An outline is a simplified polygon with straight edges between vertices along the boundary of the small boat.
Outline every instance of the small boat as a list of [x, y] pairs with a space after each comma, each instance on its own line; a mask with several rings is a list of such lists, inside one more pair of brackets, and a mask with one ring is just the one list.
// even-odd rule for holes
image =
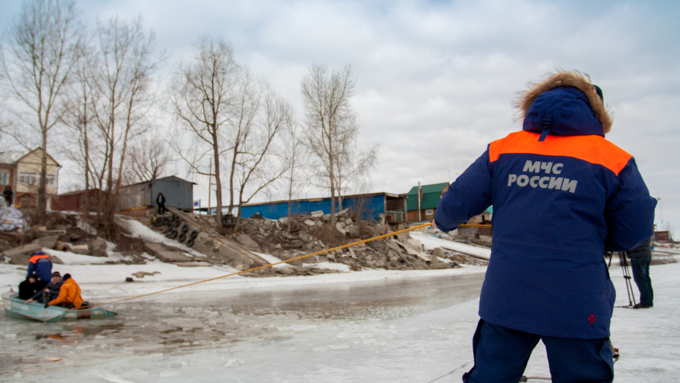
[[56, 322], [64, 320], [95, 319], [113, 317], [118, 314], [99, 308], [83, 308], [76, 310], [55, 306], [49, 306], [45, 307], [44, 304], [36, 302], [27, 303], [23, 300], [18, 298], [18, 294], [7, 293], [2, 296], [5, 313], [7, 316], [34, 320], [44, 322]]

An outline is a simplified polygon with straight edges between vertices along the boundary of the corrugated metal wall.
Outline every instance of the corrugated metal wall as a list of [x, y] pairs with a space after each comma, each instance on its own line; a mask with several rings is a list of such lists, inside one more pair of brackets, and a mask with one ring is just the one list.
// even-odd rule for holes
[[182, 210], [193, 210], [193, 183], [174, 177], [168, 177], [163, 179], [159, 179], [145, 183], [126, 186], [121, 189], [119, 204], [120, 210], [127, 210], [147, 206], [156, 206], [156, 199], [159, 193], [163, 193], [166, 199], [166, 206], [172, 206]]
[[144, 199], [152, 205], [156, 205], [156, 199], [159, 193], [162, 193], [166, 199], [165, 205], [175, 207], [182, 210], [189, 210], [193, 209], [193, 201], [192, 184], [185, 181], [175, 180], [156, 180], [152, 181], [151, 194], [144, 194]]
[[[379, 219], [378, 214], [385, 214], [385, 196], [381, 194], [355, 198], [345, 198], [343, 201], [343, 208], [361, 209], [361, 220]], [[283, 202], [265, 203], [256, 205], [242, 206], [242, 217], [249, 217], [257, 213], [266, 218], [277, 220], [279, 218], [288, 216], [288, 201]], [[330, 214], [331, 202], [330, 198], [323, 199], [303, 200], [291, 201], [291, 215], [307, 215], [314, 211], [322, 210], [326, 214]]]

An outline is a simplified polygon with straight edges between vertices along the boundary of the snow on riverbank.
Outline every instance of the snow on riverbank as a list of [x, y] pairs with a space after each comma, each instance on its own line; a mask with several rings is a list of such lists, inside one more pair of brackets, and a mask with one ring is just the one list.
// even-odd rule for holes
[[121, 216], [116, 217], [118, 223], [129, 231], [131, 237], [139, 238], [147, 241], [159, 243], [178, 248], [187, 253], [197, 257], [206, 257], [205, 255], [186, 246], [174, 240], [168, 239], [162, 234], [155, 231], [138, 221], [134, 219], [125, 218]]
[[420, 241], [424, 245], [427, 250], [433, 249], [438, 247], [459, 252], [465, 254], [488, 260], [490, 259], [491, 251], [490, 249], [460, 243], [448, 240], [437, 238], [431, 236], [414, 230], [411, 234], [412, 237]]

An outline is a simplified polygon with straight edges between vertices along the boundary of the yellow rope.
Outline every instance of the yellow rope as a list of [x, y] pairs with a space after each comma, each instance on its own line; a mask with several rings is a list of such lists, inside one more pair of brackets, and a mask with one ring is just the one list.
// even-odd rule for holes
[[297, 260], [334, 251], [383, 238], [423, 228], [432, 225], [428, 223], [397, 231], [360, 241], [313, 253], [305, 255], [279, 262], [265, 265], [237, 272], [221, 276], [195, 282], [175, 287], [154, 292], [135, 296], [98, 304], [91, 306], [92, 307], [107, 305], [140, 298], [187, 287], [240, 274], [275, 266], [276, 265], [287, 263]]

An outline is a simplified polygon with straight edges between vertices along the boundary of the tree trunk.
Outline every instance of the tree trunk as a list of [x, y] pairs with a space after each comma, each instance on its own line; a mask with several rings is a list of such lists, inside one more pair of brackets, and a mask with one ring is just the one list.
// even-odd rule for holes
[[329, 158], [330, 185], [331, 199], [331, 214], [330, 221], [331, 227], [335, 227], [336, 221], [335, 212], [336, 214], [335, 203], [335, 194], [334, 171], [334, 164], [333, 159], [334, 161], [333, 148], [333, 142], [332, 135], [329, 129], [329, 138], [328, 142], [329, 148], [328, 152], [330, 153]]
[[219, 143], [217, 133], [217, 129], [216, 125], [213, 125], [213, 147], [215, 170], [216, 198], [217, 200], [216, 220], [218, 229], [223, 229], [222, 220], [222, 188], [220, 175], [219, 154]]
[[47, 200], [46, 189], [46, 185], [47, 177], [46, 179], [47, 167], [47, 132], [43, 129], [42, 140], [42, 154], [40, 176], [38, 189], [37, 194], [37, 217], [40, 222], [46, 216]]

